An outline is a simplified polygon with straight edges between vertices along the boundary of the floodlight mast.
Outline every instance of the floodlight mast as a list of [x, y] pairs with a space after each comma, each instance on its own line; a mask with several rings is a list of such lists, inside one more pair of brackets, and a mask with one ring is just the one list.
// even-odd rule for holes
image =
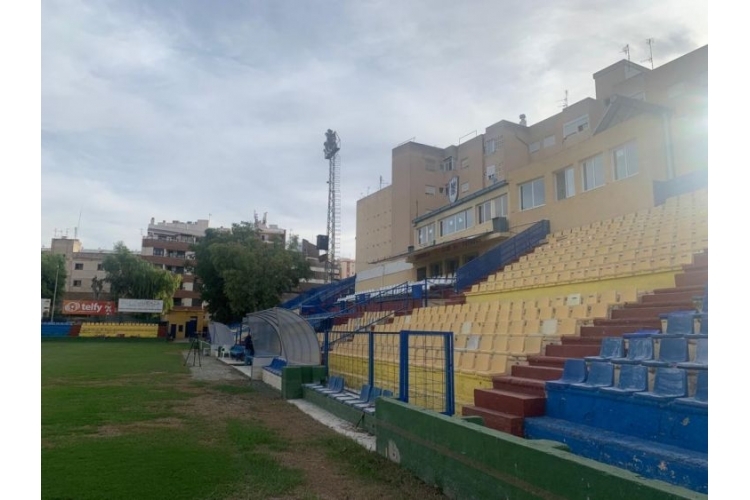
[[340, 223], [340, 158], [338, 153], [340, 150], [341, 144], [340, 139], [335, 131], [328, 129], [325, 134], [326, 138], [324, 145], [324, 158], [329, 161], [329, 181], [327, 230], [328, 248], [328, 253], [325, 265], [326, 279], [328, 283], [334, 282], [336, 278], [337, 260], [337, 253], [339, 245]]

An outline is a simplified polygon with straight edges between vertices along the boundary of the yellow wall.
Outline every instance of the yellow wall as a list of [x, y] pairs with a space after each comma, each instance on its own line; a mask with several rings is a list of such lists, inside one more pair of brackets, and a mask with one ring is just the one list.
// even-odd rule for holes
[[158, 331], [158, 325], [154, 324], [148, 324], [126, 323], [121, 324], [117, 323], [82, 323], [79, 336], [84, 337], [98, 337], [102, 336], [109, 337], [116, 337], [120, 336], [133, 337], [156, 338]]

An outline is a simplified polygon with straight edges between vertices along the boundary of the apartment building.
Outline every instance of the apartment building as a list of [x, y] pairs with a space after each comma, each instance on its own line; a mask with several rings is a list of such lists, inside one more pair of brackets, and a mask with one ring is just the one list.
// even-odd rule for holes
[[358, 201], [356, 253], [357, 292], [411, 280], [450, 275], [467, 262], [536, 221], [547, 218], [555, 231], [654, 206], [654, 183], [707, 169], [707, 85], [708, 49], [707, 45], [652, 70], [623, 59], [593, 74], [596, 95], [571, 104], [554, 115], [530, 125], [522, 114], [517, 121], [501, 120], [466, 142], [441, 148], [408, 141], [392, 150], [392, 184]]
[[[64, 283], [59, 283], [60, 290], [64, 291], [66, 300], [94, 300], [95, 296], [92, 286], [93, 279], [102, 280], [107, 276], [102, 266], [104, 260], [107, 255], [112, 254], [112, 250], [94, 250], [84, 249], [80, 239], [63, 236], [52, 239], [50, 248], [43, 248], [41, 252], [48, 252], [65, 256], [65, 268], [66, 278]], [[104, 283], [98, 298], [102, 300], [109, 300], [109, 283]]]
[[194, 331], [201, 332], [207, 321], [200, 295], [199, 286], [195, 276], [189, 270], [191, 262], [196, 258], [191, 246], [202, 238], [209, 226], [209, 220], [202, 220], [182, 222], [177, 220], [156, 222], [153, 217], [148, 225], [147, 233], [142, 240], [141, 257], [155, 266], [181, 276], [181, 285], [173, 297], [174, 305], [167, 318], [170, 332], [177, 338], [183, 338]]

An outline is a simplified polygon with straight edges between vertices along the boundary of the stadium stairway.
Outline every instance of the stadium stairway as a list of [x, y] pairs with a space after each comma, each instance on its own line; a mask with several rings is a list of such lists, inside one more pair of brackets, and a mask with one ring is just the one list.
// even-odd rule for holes
[[704, 294], [708, 281], [708, 250], [694, 256], [692, 264], [682, 266], [683, 272], [675, 276], [675, 287], [658, 289], [639, 297], [637, 301], [612, 310], [608, 319], [595, 319], [592, 325], [581, 326], [579, 335], [562, 337], [560, 344], [547, 345], [544, 354], [528, 356], [528, 365], [513, 365], [509, 375], [493, 375], [491, 389], [474, 389], [474, 405], [464, 406], [461, 413], [465, 416], [479, 416], [483, 418], [484, 426], [524, 438], [524, 417], [545, 416], [546, 398], [545, 381], [561, 379], [565, 359], [599, 355], [602, 338], [645, 330], [662, 330], [660, 314], [682, 310], [696, 310], [695, 300]]

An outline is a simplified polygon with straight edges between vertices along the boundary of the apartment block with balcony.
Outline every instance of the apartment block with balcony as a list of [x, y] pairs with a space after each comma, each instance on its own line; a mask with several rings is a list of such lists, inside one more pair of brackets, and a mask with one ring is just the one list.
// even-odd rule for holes
[[180, 287], [173, 296], [174, 306], [168, 317], [170, 332], [174, 334], [176, 338], [182, 338], [194, 328], [200, 333], [206, 323], [206, 319], [198, 283], [195, 276], [190, 272], [189, 267], [196, 257], [190, 246], [202, 239], [209, 226], [209, 220], [198, 220], [194, 222], [168, 221], [156, 222], [153, 217], [148, 225], [147, 234], [142, 240], [141, 257], [155, 266], [181, 276], [181, 283]]
[[392, 184], [358, 201], [356, 250], [357, 292], [411, 280], [450, 275], [462, 265], [537, 220], [549, 219], [554, 232], [650, 207], [654, 204], [654, 183], [698, 171], [707, 171], [707, 83], [708, 49], [707, 45], [652, 70], [623, 59], [593, 74], [596, 95], [571, 104], [554, 115], [529, 125], [524, 114], [516, 122], [501, 120], [469, 140], [443, 148], [408, 142], [395, 148], [392, 155]]

